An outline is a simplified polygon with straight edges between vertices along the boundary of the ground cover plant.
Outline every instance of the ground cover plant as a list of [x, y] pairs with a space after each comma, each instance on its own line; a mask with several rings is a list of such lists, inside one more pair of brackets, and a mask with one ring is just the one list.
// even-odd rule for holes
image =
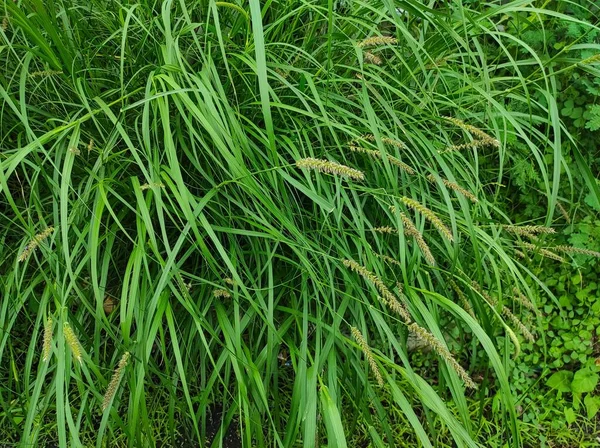
[[[538, 291], [554, 296], [532, 270], [539, 256], [558, 258], [575, 249], [555, 241], [552, 226], [563, 181], [573, 178], [562, 148], [572, 137], [560, 117], [554, 60], [583, 47], [594, 54], [571, 62], [589, 73], [600, 71], [600, 43], [573, 37], [552, 57], [524, 41], [524, 32], [542, 29], [548, 18], [581, 27], [582, 35], [599, 31], [596, 25], [552, 6], [518, 1], [477, 5], [445, 2], [277, 1], [272, 2], [29, 0], [3, 3], [0, 91], [4, 103], [0, 112], [0, 287], [0, 438], [26, 446], [149, 446], [179, 443], [256, 446], [487, 446], [489, 428], [482, 428], [492, 400], [497, 446], [523, 446], [522, 421], [512, 384], [514, 359], [540, 336]], [[506, 204], [506, 166], [517, 156], [531, 161], [542, 210], [539, 220], [523, 222]], [[577, 164], [577, 176], [593, 198], [599, 189], [587, 162]]]

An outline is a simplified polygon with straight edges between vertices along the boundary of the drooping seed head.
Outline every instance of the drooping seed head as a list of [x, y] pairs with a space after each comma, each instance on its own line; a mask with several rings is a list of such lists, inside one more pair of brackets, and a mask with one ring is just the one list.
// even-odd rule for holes
[[118, 366], [114, 372], [103, 399], [101, 410], [104, 411], [110, 406], [118, 389], [121, 380], [130, 357], [130, 352], [125, 352], [119, 362]]
[[381, 65], [383, 61], [382, 58], [368, 51], [364, 53], [364, 62], [368, 64]]
[[463, 381], [467, 387], [477, 389], [477, 386], [470, 377], [466, 371], [456, 360], [443, 343], [427, 330], [416, 323], [409, 325], [408, 330], [419, 340], [423, 342], [437, 353], [457, 374]]
[[430, 221], [437, 230], [447, 239], [451, 242], [453, 242], [454, 238], [451, 232], [442, 221], [434, 212], [417, 201], [413, 199], [407, 197], [403, 197], [399, 199], [408, 207], [421, 213], [426, 219]]
[[[421, 251], [427, 263], [432, 266], [435, 266], [436, 263], [434, 258], [429, 247], [425, 241], [421, 232], [417, 229], [415, 225], [410, 218], [401, 212], [400, 217], [402, 221], [404, 229], [404, 234], [407, 236], [412, 236], [415, 240]], [[392, 213], [396, 213], [396, 207], [392, 206], [391, 205], [390, 209]]]
[[551, 247], [556, 251], [573, 254], [578, 254], [590, 256], [595, 257], [600, 257], [600, 252], [588, 249], [564, 245], [559, 245]]
[[521, 242], [520, 245], [525, 249], [531, 252], [536, 253], [546, 258], [552, 259], [561, 262], [565, 262], [564, 258], [546, 249], [540, 248], [539, 246], [529, 243], [525, 242]]
[[510, 321], [512, 325], [518, 329], [518, 330], [523, 336], [527, 341], [532, 343], [535, 342], [535, 338], [526, 326], [505, 306], [502, 309], [501, 313], [506, 319]]
[[398, 43], [397, 39], [390, 36], [374, 36], [376, 37], [371, 37], [359, 42], [357, 45], [360, 48], [374, 47], [378, 46], [389, 45], [394, 45]]
[[502, 227], [508, 232], [517, 235], [525, 236], [545, 234], [554, 234], [556, 233], [553, 228], [539, 225], [524, 225], [520, 226], [514, 225], [506, 225]]
[[[474, 203], [478, 203], [478, 198], [474, 194], [460, 186], [456, 183], [448, 180], [449, 179], [440, 178], [441, 182], [447, 187], [452, 190], [462, 195]], [[436, 181], [436, 177], [431, 173], [427, 178], [430, 182], [434, 183]]]
[[383, 386], [384, 382], [383, 378], [370, 348], [363, 336], [361, 332], [355, 327], [351, 327], [351, 332], [354, 338], [363, 352], [369, 364], [371, 370], [376, 379], [379, 386]]
[[364, 173], [360, 171], [332, 161], [312, 158], [304, 158], [296, 161], [296, 167], [304, 169], [315, 170], [320, 172], [356, 180], [364, 180]]
[[231, 294], [226, 290], [222, 289], [217, 289], [213, 291], [213, 296], [216, 298], [227, 298], [227, 299], [231, 298]]
[[467, 131], [474, 135], [479, 141], [481, 145], [486, 146], [490, 146], [498, 148], [500, 147], [500, 142], [496, 139], [492, 137], [480, 129], [472, 125], [468, 124], [461, 120], [451, 117], [442, 117], [446, 120], [452, 123], [458, 127]]
[[54, 231], [54, 227], [50, 226], [40, 233], [34, 236], [29, 242], [18, 258], [18, 261], [21, 262], [25, 261], [39, 246], [42, 242], [50, 236]]

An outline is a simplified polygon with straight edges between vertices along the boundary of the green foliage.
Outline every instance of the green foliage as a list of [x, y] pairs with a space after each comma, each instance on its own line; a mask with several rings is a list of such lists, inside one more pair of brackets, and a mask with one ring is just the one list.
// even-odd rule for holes
[[[561, 108], [585, 122], [594, 118], [575, 100], [570, 109], [556, 102], [564, 72], [559, 55], [583, 41], [587, 52], [598, 51], [598, 28], [592, 20], [582, 22], [550, 4], [546, 10], [518, 2], [481, 6], [481, 2], [400, 2], [398, 9], [385, 2], [286, 1], [235, 3], [198, 0], [129, 2], [36, 0], [4, 3], [0, 81], [4, 106], [0, 111], [0, 329], [0, 436], [6, 443], [111, 446], [174, 445], [182, 438], [218, 446], [230, 433], [246, 446], [379, 446], [489, 446], [488, 429], [499, 446], [520, 446], [528, 416], [518, 419], [516, 402], [528, 380], [522, 365], [540, 366], [539, 352], [521, 338], [528, 328], [540, 336], [555, 330], [561, 356], [554, 369], [579, 366], [569, 383], [572, 405], [560, 409], [572, 421], [582, 396], [589, 414], [596, 405], [592, 356], [583, 342], [599, 328], [587, 310], [597, 289], [564, 273], [563, 287], [584, 291], [574, 299], [556, 286], [558, 301], [538, 301], [545, 313], [565, 313], [589, 333], [548, 323], [538, 328], [533, 312], [522, 309], [510, 291], [517, 287], [531, 296], [544, 287], [536, 258], [516, 259], [521, 238], [505, 230], [521, 217], [507, 205], [503, 181], [513, 172], [528, 201], [551, 221], [559, 189], [569, 183], [573, 154], [562, 155], [572, 137], [558, 115]], [[367, 48], [358, 42], [382, 35], [387, 42]], [[545, 24], [561, 25], [558, 37], [543, 33]], [[412, 349], [416, 325], [426, 346]], [[593, 184], [592, 176], [580, 170], [576, 182]], [[466, 389], [465, 376], [475, 378], [479, 390]], [[580, 82], [591, 96], [595, 77]], [[365, 336], [362, 344], [350, 335], [351, 326]], [[309, 158], [323, 159], [300, 168], [296, 161]], [[517, 159], [532, 164], [519, 174]], [[581, 70], [596, 77], [593, 63]], [[491, 412], [494, 426], [483, 430]]]
[[[542, 314], [539, 319], [542, 337], [534, 345], [526, 344], [522, 355], [515, 360], [511, 384], [519, 398], [523, 421], [542, 429], [546, 440], [555, 442], [565, 438], [571, 443], [593, 446], [598, 430], [595, 422], [600, 401], [600, 395], [597, 391], [600, 354], [600, 290], [596, 280], [600, 274], [600, 265], [595, 258], [579, 254], [572, 254], [568, 263], [561, 264], [551, 260], [544, 260], [535, 272], [548, 288], [551, 295], [543, 292], [535, 298]], [[555, 244], [567, 244], [592, 250], [598, 250], [597, 234], [600, 230], [600, 222], [589, 215], [575, 223], [567, 226], [555, 239]], [[542, 440], [534, 439], [529, 442], [533, 446]]]
[[[600, 104], [595, 104], [590, 106], [588, 110], [588, 115], [586, 118], [586, 128], [592, 131], [600, 130]], [[600, 78], [598, 80], [600, 83]], [[600, 96], [600, 93], [599, 95], [596, 96]]]

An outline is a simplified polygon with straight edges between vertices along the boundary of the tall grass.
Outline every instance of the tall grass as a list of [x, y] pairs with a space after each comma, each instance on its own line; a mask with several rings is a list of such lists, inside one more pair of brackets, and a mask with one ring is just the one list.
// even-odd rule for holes
[[[6, 25], [2, 34], [0, 176], [1, 301], [0, 310], [0, 436], [29, 447], [55, 440], [62, 446], [148, 446], [160, 441], [171, 444], [181, 435], [204, 443], [213, 408], [223, 409], [214, 447], [232, 425], [245, 446], [355, 446], [362, 437], [374, 446], [399, 446], [410, 440], [421, 445], [480, 446], [478, 423], [466, 400], [499, 397], [500, 437], [514, 447], [522, 443], [505, 361], [519, 351], [518, 314], [535, 325], [534, 314], [516, 305], [507, 313], [515, 286], [532, 298], [530, 270], [513, 254], [519, 237], [502, 229], [513, 222], [503, 211], [503, 180], [509, 140], [526, 144], [544, 180], [548, 213], [544, 224], [551, 225], [561, 175], [569, 175], [560, 147], [568, 136], [559, 121], [551, 67], [545, 55], [535, 54], [519, 37], [496, 26], [499, 22], [529, 20], [533, 29], [554, 13], [520, 1], [491, 4], [480, 13], [456, 2], [275, 1], [223, 2], [182, 0], [134, 1], [5, 1]], [[432, 354], [408, 352], [409, 326], [437, 349]], [[459, 330], [462, 352], [450, 353], [448, 325]], [[433, 372], [413, 367], [414, 356], [437, 359]], [[408, 321], [390, 307], [382, 286], [412, 320]], [[350, 259], [372, 275], [371, 281], [343, 264]], [[493, 45], [502, 57], [488, 61], [483, 45]], [[464, 387], [469, 374], [478, 382], [476, 390]], [[53, 234], [35, 237], [53, 226]], [[385, 225], [396, 232], [376, 232]]]

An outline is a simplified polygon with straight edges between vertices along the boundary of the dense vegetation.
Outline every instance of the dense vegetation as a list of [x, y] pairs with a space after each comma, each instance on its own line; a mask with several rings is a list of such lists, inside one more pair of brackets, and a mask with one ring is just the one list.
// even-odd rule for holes
[[597, 436], [600, 287], [596, 283], [600, 235], [597, 134], [600, 124], [600, 22], [593, 1], [565, 2], [320, 1], [216, 2], [201, 0], [82, 1], [74, 0], [4, 0], [0, 84], [0, 385], [0, 440], [27, 446], [172, 446], [177, 442], [231, 446], [521, 446], [594, 445]]

